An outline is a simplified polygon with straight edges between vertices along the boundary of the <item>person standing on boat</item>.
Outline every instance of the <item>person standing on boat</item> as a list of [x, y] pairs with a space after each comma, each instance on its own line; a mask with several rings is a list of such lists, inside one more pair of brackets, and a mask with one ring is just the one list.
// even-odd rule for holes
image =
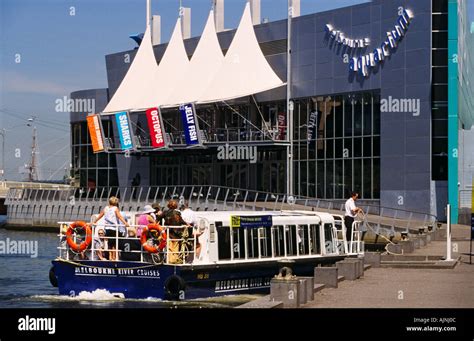
[[138, 219], [138, 225], [139, 225], [136, 232], [137, 237], [141, 238], [142, 230], [149, 224], [155, 224], [156, 222], [155, 215], [155, 211], [152, 207], [151, 205], [145, 205], [144, 210]]
[[161, 224], [164, 217], [164, 214], [159, 203], [154, 203], [150, 206], [156, 211], [152, 215], [156, 221], [157, 223]]
[[203, 231], [198, 227], [197, 220], [195, 214], [195, 213], [189, 206], [189, 202], [185, 201], [183, 205], [180, 207], [181, 215], [183, 219], [188, 225], [193, 226], [193, 236], [196, 240], [196, 244], [195, 242], [196, 247], [195, 252], [196, 258], [199, 258], [201, 249], [201, 244], [199, 240], [199, 238], [203, 233]]
[[356, 192], [351, 192], [351, 197], [346, 201], [345, 206], [345, 214], [344, 221], [346, 229], [346, 237], [348, 242], [352, 242], [352, 228], [355, 218], [359, 212], [362, 212], [362, 209], [356, 207], [355, 202], [358, 198], [360, 193]]
[[[183, 238], [183, 233], [185, 229], [169, 228], [168, 234], [169, 238], [168, 245], [169, 249], [167, 250], [168, 254], [168, 263], [179, 263], [179, 249], [180, 243], [179, 239]], [[173, 226], [179, 226], [188, 225], [183, 219], [180, 212], [177, 208], [178, 208], [178, 204], [176, 200], [170, 200], [167, 205], [168, 209], [164, 214], [164, 225], [168, 227]]]
[[[105, 207], [102, 211], [96, 218], [93, 223], [94, 225], [98, 221], [104, 216], [105, 232], [105, 236], [109, 239], [107, 240], [108, 246], [113, 252], [109, 252], [109, 260], [117, 260], [116, 258], [117, 241], [116, 236], [118, 235], [119, 221], [123, 223], [127, 227], [131, 227], [128, 223], [123, 217], [120, 212], [118, 207], [119, 201], [117, 197], [113, 196], [109, 198], [109, 205]], [[118, 236], [124, 237], [124, 235], [120, 235]]]

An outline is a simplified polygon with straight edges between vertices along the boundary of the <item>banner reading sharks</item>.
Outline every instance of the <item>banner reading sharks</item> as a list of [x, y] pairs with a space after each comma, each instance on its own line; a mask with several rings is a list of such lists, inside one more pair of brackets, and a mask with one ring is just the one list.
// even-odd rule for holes
[[129, 150], [133, 148], [133, 143], [132, 134], [130, 126], [130, 120], [127, 112], [120, 112], [115, 114], [116, 121], [117, 125], [118, 134], [120, 139], [121, 149], [124, 150]]
[[166, 146], [165, 134], [162, 121], [161, 113], [158, 108], [151, 108], [146, 111], [147, 120], [149, 129], [151, 142], [151, 146], [155, 148], [161, 148]]
[[196, 117], [194, 105], [190, 103], [191, 104], [185, 104], [180, 106], [179, 109], [181, 113], [184, 131], [187, 146], [188, 145], [199, 145], [200, 143], [198, 122]]

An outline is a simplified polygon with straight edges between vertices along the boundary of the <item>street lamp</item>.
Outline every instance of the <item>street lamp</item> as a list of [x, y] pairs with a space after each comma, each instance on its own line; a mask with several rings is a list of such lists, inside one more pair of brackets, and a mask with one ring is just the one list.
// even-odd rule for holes
[[[10, 129], [2, 128], [0, 130], [0, 134], [2, 137], [2, 162], [1, 175], [3, 180], [5, 180], [5, 146], [6, 132], [12, 129], [22, 126], [24, 126], [24, 122], [23, 124], [17, 125], [14, 126], [9, 128]], [[33, 118], [29, 118], [28, 121], [27, 126], [31, 126], [31, 123], [34, 121], [35, 117], [31, 117]]]

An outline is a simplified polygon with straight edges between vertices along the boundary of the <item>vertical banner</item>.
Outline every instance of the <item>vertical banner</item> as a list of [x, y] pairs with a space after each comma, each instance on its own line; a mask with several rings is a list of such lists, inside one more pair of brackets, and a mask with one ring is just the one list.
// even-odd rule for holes
[[130, 120], [127, 112], [120, 112], [115, 114], [116, 121], [117, 125], [118, 133], [120, 139], [121, 149], [124, 150], [129, 150], [133, 148], [133, 144], [132, 135], [130, 124]]
[[285, 140], [286, 138], [286, 113], [284, 112], [280, 112], [282, 113], [279, 113], [277, 118], [278, 120], [278, 140]]
[[104, 150], [104, 146], [102, 132], [100, 128], [99, 117], [99, 115], [95, 114], [96, 115], [91, 115], [87, 116], [87, 123], [90, 136], [92, 144], [93, 152], [95, 153], [100, 152]]
[[151, 146], [155, 148], [161, 148], [166, 146], [165, 135], [161, 113], [159, 108], [151, 108], [146, 110], [146, 114], [149, 130], [151, 142]]
[[183, 125], [184, 132], [187, 145], [196, 145], [200, 144], [199, 133], [199, 128], [196, 115], [194, 106], [190, 103], [191, 104], [185, 104], [180, 106], [179, 109], [181, 113]]
[[307, 141], [308, 147], [313, 148], [314, 148], [316, 144], [315, 142], [317, 138], [317, 124], [318, 112], [316, 111], [312, 111], [308, 119], [307, 130]]

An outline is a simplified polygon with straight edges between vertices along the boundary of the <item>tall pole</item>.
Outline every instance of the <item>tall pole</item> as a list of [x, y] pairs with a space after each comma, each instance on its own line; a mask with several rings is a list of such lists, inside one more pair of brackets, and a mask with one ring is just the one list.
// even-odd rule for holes
[[35, 180], [37, 180], [37, 168], [36, 161], [37, 163], [36, 156], [37, 149], [36, 134], [36, 126], [34, 126], [33, 129], [33, 135], [32, 148], [31, 161], [29, 169], [29, 181], [31, 182]]
[[293, 103], [291, 100], [291, 35], [292, 19], [293, 13], [292, 0], [288, 0], [288, 16], [287, 25], [288, 23], [287, 32], [288, 32], [287, 39], [287, 106], [287, 138], [289, 143], [287, 147], [287, 195], [292, 196], [294, 191], [293, 186], [294, 177], [293, 174]]
[[447, 252], [446, 261], [452, 261], [451, 254], [451, 248], [452, 250], [451, 243], [451, 206], [449, 203], [447, 206]]
[[151, 25], [151, 0], [146, 0], [146, 28], [149, 28]]

